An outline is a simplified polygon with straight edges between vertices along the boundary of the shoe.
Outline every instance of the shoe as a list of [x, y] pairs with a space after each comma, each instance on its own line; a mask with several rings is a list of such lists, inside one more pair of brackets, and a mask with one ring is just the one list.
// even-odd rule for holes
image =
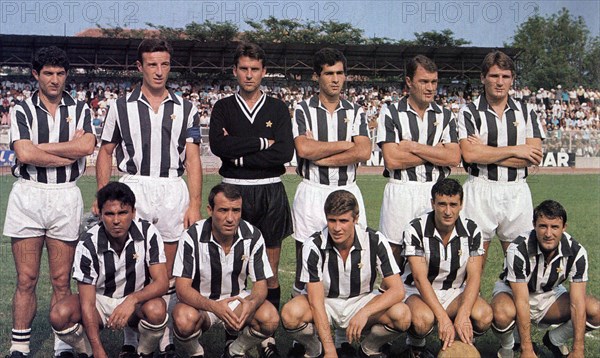
[[514, 353], [513, 349], [501, 348], [500, 348], [497, 353], [497, 357], [500, 358], [514, 358]]
[[166, 346], [164, 351], [160, 351], [158, 355], [158, 358], [177, 358], [176, 349], [174, 344], [170, 344]]
[[435, 358], [435, 355], [425, 347], [409, 346], [408, 353], [408, 357], [413, 358]]
[[55, 357], [66, 358], [76, 358], [76, 356], [73, 352], [69, 351], [64, 351], [57, 355], [55, 355]]
[[228, 340], [230, 341], [227, 341], [224, 351], [221, 357], [222, 358], [247, 358], [249, 357], [245, 354], [241, 355], [233, 355], [229, 353], [229, 347], [233, 342], [233, 340]]
[[26, 358], [27, 356], [27, 355], [19, 351], [13, 351], [13, 352], [5, 356], [5, 358]]
[[554, 345], [551, 341], [549, 335], [549, 331], [546, 331], [545, 335], [543, 337], [543, 343], [546, 348], [552, 353], [553, 357], [558, 358], [567, 357], [569, 353], [569, 349], [566, 345], [558, 346]]
[[138, 358], [138, 356], [137, 351], [135, 347], [130, 345], [123, 345], [120, 352], [118, 357], [121, 358]]
[[368, 355], [363, 351], [362, 346], [359, 348], [356, 356], [360, 358], [387, 358], [388, 356], [388, 355], [382, 352], [381, 352], [374, 354]]
[[304, 357], [306, 350], [304, 346], [300, 343], [296, 341], [294, 341], [286, 357], [289, 358], [304, 358]]
[[356, 349], [348, 342], [343, 342], [340, 348], [336, 349], [338, 357], [341, 358], [352, 358], [356, 357], [357, 353]]
[[261, 345], [258, 350], [259, 352], [259, 357], [262, 358], [280, 358], [281, 356], [277, 348], [274, 338], [270, 337], [269, 337], [261, 343]]

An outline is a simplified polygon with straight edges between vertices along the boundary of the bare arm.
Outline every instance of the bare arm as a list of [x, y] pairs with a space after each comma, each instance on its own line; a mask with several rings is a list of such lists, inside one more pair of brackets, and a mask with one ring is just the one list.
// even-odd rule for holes
[[440, 303], [428, 279], [428, 264], [423, 256], [408, 256], [408, 264], [409, 264], [414, 278], [415, 284], [423, 300], [429, 307], [432, 311], [438, 323], [439, 338], [443, 341], [442, 351], [453, 342], [456, 334], [453, 324], [446, 311]]
[[185, 149], [186, 151], [186, 158], [185, 165], [187, 173], [187, 183], [190, 200], [189, 205], [184, 216], [184, 227], [187, 228], [197, 221], [201, 219], [201, 214], [200, 209], [201, 205], [202, 185], [202, 168], [200, 152], [200, 148], [198, 144], [190, 143], [186, 143]]
[[324, 300], [325, 300], [324, 288], [322, 282], [309, 282], [306, 284], [308, 296], [307, 296], [313, 317], [314, 325], [317, 330], [318, 336], [322, 344], [325, 355], [336, 354], [336, 349], [331, 334], [330, 322], [329, 321], [326, 313]]
[[93, 357], [108, 357], [105, 351], [100, 338], [100, 328], [101, 324], [98, 313], [96, 309], [96, 287], [93, 285], [86, 284], [79, 282], [78, 287], [81, 309], [82, 321], [93, 352]]
[[330, 156], [324, 157], [316, 161], [315, 164], [322, 166], [340, 166], [349, 165], [369, 160], [371, 156], [371, 140], [366, 136], [355, 136], [353, 139], [354, 146], [347, 150]]
[[253, 283], [252, 291], [250, 295], [244, 298], [239, 299], [240, 302], [241, 312], [238, 313], [238, 319], [239, 327], [234, 327], [239, 330], [240, 330], [251, 320], [258, 309], [264, 302], [266, 298], [267, 294], [267, 284], [266, 280], [260, 280]]
[[449, 166], [453, 167], [458, 165], [460, 161], [460, 149], [457, 143], [440, 143], [434, 146], [419, 143], [414, 141], [403, 140], [398, 143], [383, 143], [382, 147], [383, 155], [386, 167], [390, 169], [405, 169], [424, 164], [427, 162], [441, 166]]
[[[110, 180], [112, 169], [112, 154], [117, 144], [114, 143], [104, 142], [99, 149], [98, 154], [96, 161], [96, 173], [97, 189], [99, 190], [108, 184]], [[97, 206], [97, 200], [94, 200], [92, 204], [91, 211], [94, 215], [98, 216], [100, 212]]]
[[470, 318], [473, 307], [479, 295], [480, 289], [480, 285], [483, 263], [483, 256], [473, 256], [468, 260], [466, 269], [467, 273], [467, 279], [465, 289], [462, 294], [462, 303], [458, 309], [454, 322], [455, 328], [460, 338], [464, 343], [473, 344], [473, 333], [472, 324]]
[[573, 345], [573, 350], [571, 353], [573, 356], [582, 357], [584, 356], [584, 341], [585, 333], [586, 311], [586, 282], [571, 282], [569, 290], [570, 292], [570, 302], [571, 318], [574, 330]]
[[94, 134], [90, 133], [82, 133], [71, 140], [67, 142], [51, 143], [42, 143], [37, 145], [38, 148], [52, 154], [66, 158], [70, 158], [75, 160], [93, 153], [96, 142], [96, 138]]
[[75, 160], [71, 158], [61, 156], [53, 154], [39, 148], [30, 140], [26, 139], [14, 141], [13, 146], [18, 161], [22, 163], [42, 167], [59, 167], [72, 164]]
[[299, 157], [314, 161], [340, 153], [350, 149], [355, 146], [355, 143], [346, 141], [326, 142], [313, 139], [311, 134], [307, 131], [307, 135], [303, 135], [297, 136], [294, 140], [296, 150]]
[[465, 161], [470, 163], [487, 164], [498, 164], [506, 166], [523, 167], [530, 165], [537, 165], [542, 161], [541, 139], [535, 138], [527, 138], [526, 144], [510, 146], [493, 147], [482, 143], [478, 137], [474, 136], [470, 136], [460, 141], [460, 148]]
[[535, 356], [532, 343], [531, 336], [530, 311], [528, 286], [526, 282], [510, 282], [510, 286], [513, 292], [513, 297], [515, 304], [517, 314], [516, 315], [516, 321], [521, 343], [521, 357]]

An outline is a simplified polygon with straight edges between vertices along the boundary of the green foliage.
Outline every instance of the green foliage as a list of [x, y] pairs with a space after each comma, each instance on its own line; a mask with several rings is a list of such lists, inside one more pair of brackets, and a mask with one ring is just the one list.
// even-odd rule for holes
[[472, 43], [462, 38], [455, 39], [453, 31], [449, 29], [445, 29], [440, 32], [436, 31], [428, 31], [420, 33], [414, 33], [416, 39], [411, 44], [422, 46], [426, 46], [439, 47], [443, 46], [454, 47], [458, 47]]
[[523, 83], [534, 88], [551, 88], [560, 83], [567, 88], [582, 84], [598, 83], [598, 77], [591, 78], [587, 73], [598, 73], [598, 53], [599, 47], [596, 40], [596, 57], [593, 57], [594, 42], [589, 40], [589, 31], [582, 16], [577, 17], [571, 16], [568, 9], [564, 8], [557, 13], [544, 17], [537, 15], [531, 17], [517, 28], [513, 40], [509, 45], [523, 49], [524, 52], [520, 59], [524, 72], [519, 74]]

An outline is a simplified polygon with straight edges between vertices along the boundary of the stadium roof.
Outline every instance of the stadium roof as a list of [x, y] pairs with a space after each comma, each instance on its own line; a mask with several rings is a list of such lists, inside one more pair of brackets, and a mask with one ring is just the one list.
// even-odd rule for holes
[[[112, 70], [136, 70], [136, 51], [141, 39], [14, 35], [0, 35], [0, 66], [29, 67], [34, 53], [40, 47], [54, 45], [64, 49], [69, 55], [72, 67], [93, 70], [101, 69]], [[348, 74], [383, 77], [403, 75], [406, 61], [417, 54], [423, 54], [433, 59], [439, 67], [439, 75], [443, 78], [479, 78], [480, 65], [485, 55], [495, 48], [469, 47], [440, 47], [381, 45], [330, 45], [341, 50], [348, 58]], [[173, 40], [172, 71], [200, 73], [222, 73], [229, 72], [232, 66], [232, 54], [238, 42], [204, 42], [188, 40]], [[327, 44], [260, 43], [267, 55], [267, 67], [269, 72], [308, 76], [312, 74], [312, 54]], [[517, 59], [521, 50], [514, 48], [502, 48], [510, 57]]]

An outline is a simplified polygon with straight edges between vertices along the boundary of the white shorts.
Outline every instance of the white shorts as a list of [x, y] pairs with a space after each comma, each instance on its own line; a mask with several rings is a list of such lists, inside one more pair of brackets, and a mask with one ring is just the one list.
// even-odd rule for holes
[[[459, 288], [452, 288], [445, 290], [434, 290], [434, 291], [439, 302], [446, 311], [449, 306], [458, 296], [464, 292], [465, 285], [461, 287]], [[414, 286], [409, 286], [405, 285], [405, 296], [404, 303], [410, 296], [415, 295], [420, 295], [418, 289]]]
[[121, 298], [113, 298], [98, 294], [96, 294], [96, 308], [99, 314], [102, 321], [103, 326], [106, 326], [107, 321], [113, 312], [126, 298], [126, 296]]
[[64, 241], [74, 241], [78, 239], [80, 222], [83, 215], [83, 202], [80, 190], [74, 182], [59, 184], [45, 184], [19, 178], [13, 185], [8, 200], [3, 234], [8, 237], [17, 238], [30, 238], [43, 236]]
[[[560, 296], [568, 292], [563, 285], [559, 285], [550, 290], [552, 291], [537, 293], [529, 293], [530, 315], [531, 321], [537, 324], [545, 317], [547, 312]], [[496, 281], [493, 291], [492, 296], [493, 297], [500, 293], [507, 293], [513, 296], [512, 290], [509, 285], [502, 281]]]
[[[206, 311], [210, 321], [210, 327], [214, 326], [215, 325], [219, 325], [224, 326], [224, 322], [216, 315], [212, 312]], [[229, 302], [228, 306], [232, 311], [241, 303], [237, 300], [234, 300]], [[250, 295], [251, 291], [242, 290], [244, 291], [240, 291], [240, 292], [237, 296], [244, 298]]]
[[189, 194], [186, 182], [181, 178], [159, 178], [143, 176], [125, 175], [118, 180], [128, 185], [132, 190], [136, 197], [136, 212], [137, 216], [153, 223], [160, 233], [164, 242], [169, 243], [177, 242], [184, 230], [183, 221], [185, 213], [189, 205]]
[[471, 219], [477, 224], [485, 241], [491, 241], [495, 234], [503, 241], [510, 242], [520, 235], [532, 230], [533, 209], [531, 193], [525, 180], [513, 182], [495, 182], [477, 177], [469, 176], [464, 185], [464, 196], [463, 213], [464, 217]]
[[354, 194], [358, 202], [359, 208], [359, 216], [358, 223], [361, 227], [366, 228], [367, 224], [366, 212], [362, 195], [359, 187], [354, 183], [343, 186], [331, 186], [315, 183], [307, 180], [303, 180], [298, 185], [294, 199], [292, 209], [292, 216], [294, 228], [293, 236], [295, 240], [303, 242], [316, 232], [324, 229], [327, 224], [324, 208], [325, 201], [329, 194], [337, 190], [346, 190]]
[[431, 202], [431, 188], [436, 183], [430, 182], [423, 183], [419, 182], [407, 182], [390, 178], [384, 189], [383, 198], [380, 215], [379, 230], [391, 243], [398, 245], [402, 245], [403, 232], [411, 220], [424, 214], [432, 209]]
[[378, 294], [372, 292], [370, 293], [350, 298], [325, 298], [324, 302], [327, 316], [330, 323], [334, 328], [340, 328], [344, 329], [348, 327], [349, 322], [356, 313], [378, 295]]

